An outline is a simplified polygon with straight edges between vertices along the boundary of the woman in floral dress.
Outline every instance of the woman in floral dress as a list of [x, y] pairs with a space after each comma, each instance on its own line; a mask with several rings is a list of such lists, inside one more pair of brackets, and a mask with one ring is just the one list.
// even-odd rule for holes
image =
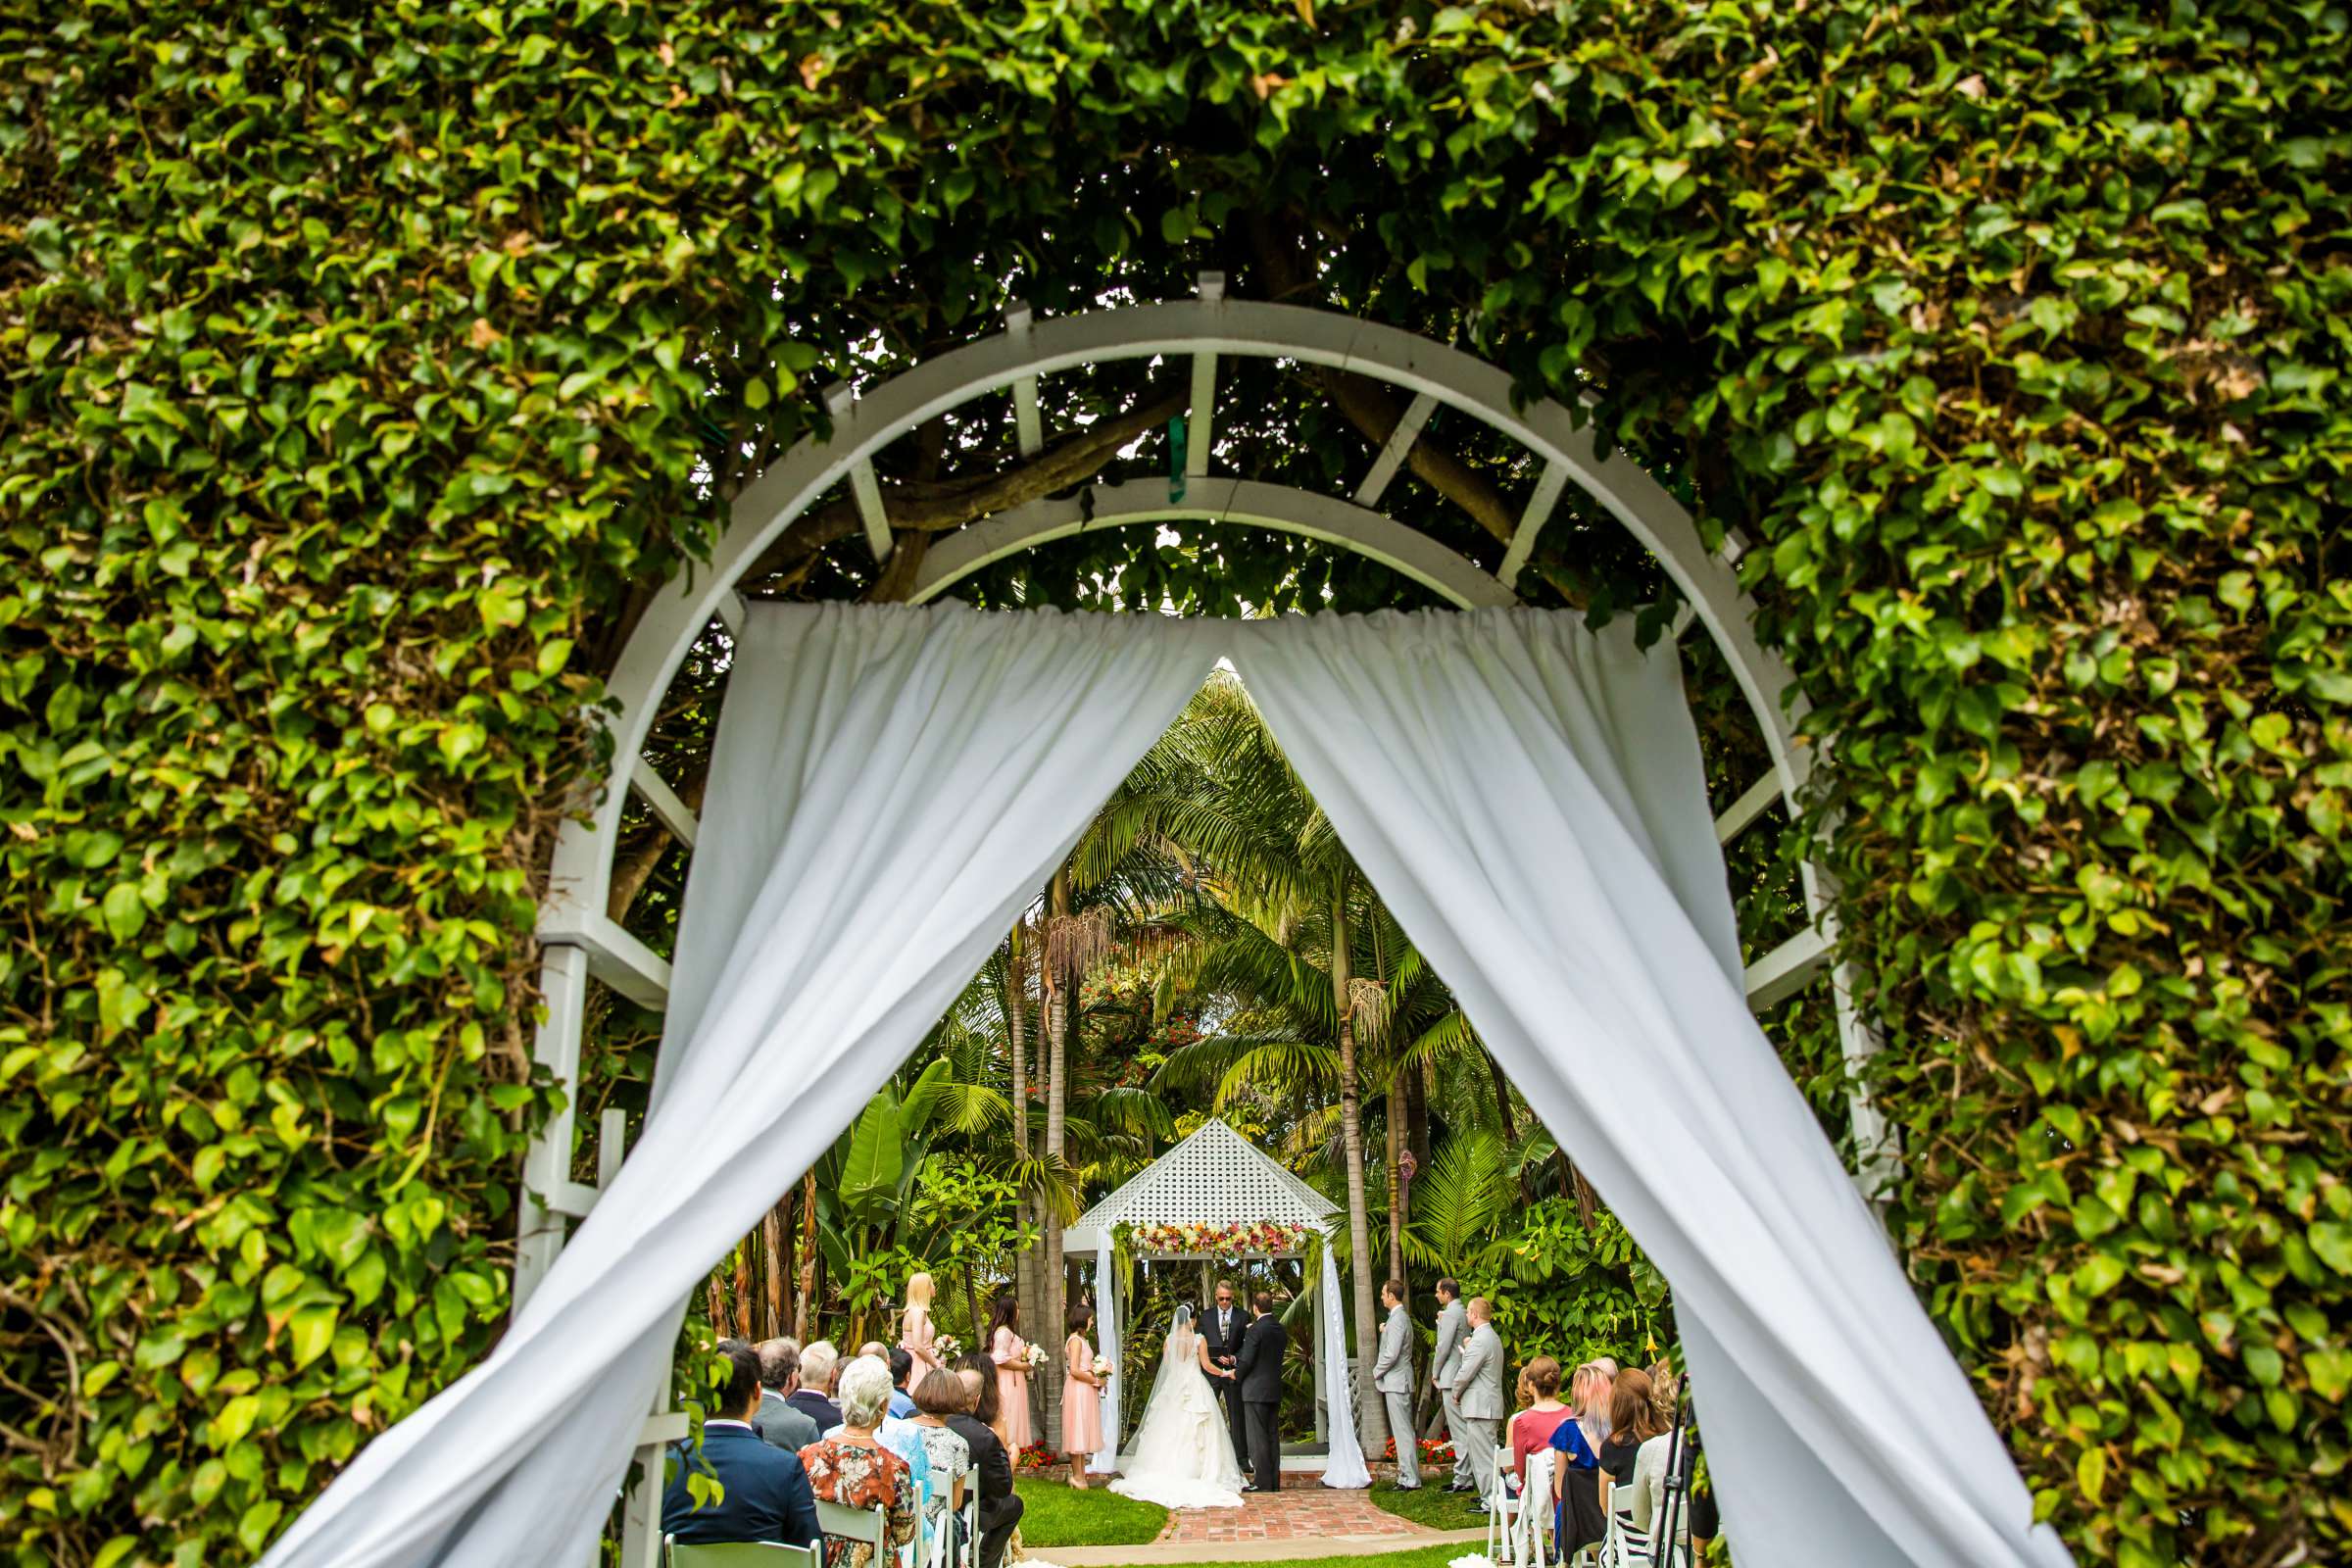
[[[887, 1542], [893, 1552], [915, 1542], [919, 1520], [918, 1490], [907, 1463], [881, 1446], [874, 1433], [887, 1410], [892, 1385], [887, 1365], [862, 1356], [843, 1372], [838, 1394], [844, 1422], [837, 1434], [799, 1450], [815, 1497], [863, 1511], [881, 1507], [887, 1512]], [[875, 1568], [872, 1545], [826, 1537], [826, 1568]]]

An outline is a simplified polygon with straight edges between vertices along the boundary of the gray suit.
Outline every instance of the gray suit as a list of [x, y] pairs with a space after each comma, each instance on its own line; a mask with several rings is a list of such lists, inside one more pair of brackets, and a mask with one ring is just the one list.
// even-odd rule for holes
[[820, 1435], [814, 1420], [789, 1403], [784, 1396], [771, 1389], [762, 1390], [761, 1403], [755, 1419], [764, 1440], [772, 1446], [795, 1452], [818, 1441]]
[[1454, 1394], [1472, 1457], [1472, 1480], [1483, 1494], [1493, 1490], [1500, 1421], [1506, 1413], [1502, 1384], [1504, 1352], [1496, 1332], [1490, 1323], [1472, 1329], [1457, 1362]]
[[1412, 1417], [1412, 1328], [1403, 1304], [1393, 1305], [1383, 1326], [1374, 1374], [1374, 1387], [1383, 1395], [1388, 1424], [1396, 1448], [1396, 1486], [1408, 1489], [1418, 1487], [1417, 1439]]
[[1459, 1355], [1467, 1332], [1466, 1307], [1459, 1298], [1444, 1305], [1437, 1320], [1432, 1382], [1441, 1392], [1448, 1437], [1455, 1454], [1453, 1477], [1456, 1484], [1469, 1484], [1473, 1479], [1462, 1428], [1462, 1418], [1454, 1394]]

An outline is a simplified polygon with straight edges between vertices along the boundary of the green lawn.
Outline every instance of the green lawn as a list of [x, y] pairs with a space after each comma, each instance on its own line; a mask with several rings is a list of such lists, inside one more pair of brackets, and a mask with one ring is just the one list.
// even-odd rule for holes
[[[1454, 1558], [1477, 1550], [1476, 1544], [1446, 1544], [1396, 1552], [1358, 1556], [1344, 1556], [1286, 1559], [1278, 1563], [1252, 1563], [1250, 1568], [1443, 1568]], [[1172, 1565], [1172, 1568], [1231, 1568], [1230, 1563], [1203, 1562], [1200, 1564]]]
[[1386, 1482], [1377, 1483], [1367, 1494], [1373, 1504], [1384, 1511], [1436, 1530], [1456, 1530], [1482, 1528], [1487, 1519], [1474, 1511], [1475, 1493], [1447, 1493], [1444, 1487], [1445, 1476], [1425, 1480], [1418, 1490], [1398, 1492]]
[[1059, 1546], [1122, 1545], [1147, 1544], [1156, 1539], [1166, 1521], [1166, 1508], [1111, 1494], [1100, 1480], [1084, 1493], [1068, 1486], [1065, 1473], [1051, 1478], [1025, 1477], [1016, 1479], [1016, 1490], [1026, 1505], [1018, 1530], [1024, 1546], [1042, 1549]]

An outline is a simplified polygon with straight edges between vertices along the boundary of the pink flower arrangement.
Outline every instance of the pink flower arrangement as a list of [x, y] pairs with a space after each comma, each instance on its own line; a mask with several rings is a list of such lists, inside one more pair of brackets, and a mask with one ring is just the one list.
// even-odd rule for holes
[[1180, 1254], [1203, 1254], [1223, 1258], [1250, 1255], [1303, 1252], [1315, 1233], [1308, 1226], [1262, 1221], [1222, 1224], [1192, 1222], [1135, 1226], [1132, 1242], [1138, 1253]]

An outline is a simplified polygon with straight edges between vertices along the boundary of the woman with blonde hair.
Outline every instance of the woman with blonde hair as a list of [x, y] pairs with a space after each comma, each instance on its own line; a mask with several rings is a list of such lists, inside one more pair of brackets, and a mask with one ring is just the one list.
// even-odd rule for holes
[[908, 1278], [906, 1288], [906, 1301], [900, 1316], [900, 1347], [907, 1351], [915, 1363], [908, 1385], [916, 1389], [930, 1372], [947, 1370], [936, 1349], [936, 1332], [931, 1315], [931, 1304], [935, 1296], [935, 1284], [929, 1272], [916, 1272]]

